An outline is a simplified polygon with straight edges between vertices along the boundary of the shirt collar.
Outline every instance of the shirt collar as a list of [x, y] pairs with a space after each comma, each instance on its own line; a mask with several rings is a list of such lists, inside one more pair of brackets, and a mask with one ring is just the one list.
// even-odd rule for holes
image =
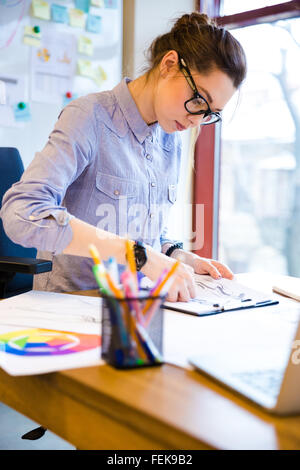
[[157, 123], [153, 125], [149, 126], [146, 124], [141, 115], [128, 88], [128, 84], [131, 80], [128, 78], [124, 78], [113, 90], [114, 94], [116, 98], [120, 108], [129, 126], [137, 139], [141, 143], [143, 143], [147, 136], [152, 136], [156, 129]]

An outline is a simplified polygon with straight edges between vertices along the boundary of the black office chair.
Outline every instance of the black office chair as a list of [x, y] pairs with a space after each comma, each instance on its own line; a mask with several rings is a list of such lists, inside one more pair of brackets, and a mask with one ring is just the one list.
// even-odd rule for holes
[[[33, 275], [53, 270], [52, 269], [52, 261], [46, 260], [36, 259], [36, 250], [32, 248], [25, 248], [12, 242], [5, 233], [3, 227], [2, 221], [0, 218], [0, 299], [9, 297], [26, 292], [32, 289]], [[21, 178], [24, 168], [19, 152], [16, 148], [0, 147], [0, 199], [1, 205], [3, 196], [10, 187]], [[40, 426], [21, 437], [24, 439], [28, 439], [32, 440], [37, 439], [45, 433], [46, 429]]]
[[[36, 259], [36, 250], [33, 248], [25, 248], [12, 242], [5, 233], [3, 227], [2, 221], [0, 218], [0, 299], [10, 297], [28, 291], [32, 289], [33, 275], [49, 271], [52, 269], [52, 261]], [[5, 193], [15, 182], [19, 181], [24, 170], [23, 164], [18, 150], [14, 148], [0, 147], [0, 202]]]

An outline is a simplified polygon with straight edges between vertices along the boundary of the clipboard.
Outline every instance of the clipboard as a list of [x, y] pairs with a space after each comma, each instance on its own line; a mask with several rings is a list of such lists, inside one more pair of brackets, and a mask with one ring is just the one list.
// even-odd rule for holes
[[267, 294], [249, 288], [233, 280], [224, 279], [218, 280], [214, 280], [211, 276], [205, 275], [199, 275], [195, 274], [195, 280], [197, 288], [196, 297], [188, 302], [164, 302], [163, 308], [200, 317], [205, 316], [214, 315], [230, 311], [241, 310], [252, 308], [257, 308], [279, 304], [279, 302], [276, 298]]

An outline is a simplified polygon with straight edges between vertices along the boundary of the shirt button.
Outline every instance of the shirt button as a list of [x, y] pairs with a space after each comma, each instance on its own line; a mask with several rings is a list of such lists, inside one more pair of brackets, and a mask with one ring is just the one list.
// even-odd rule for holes
[[114, 192], [115, 195], [119, 195], [120, 193], [120, 191], [116, 189]]
[[155, 182], [152, 182], [151, 185], [153, 187], [157, 186], [156, 185]]
[[151, 160], [152, 159], [151, 155], [147, 154], [146, 156], [147, 160]]
[[150, 213], [150, 218], [154, 218], [155, 213], [154, 215], [154, 213]]

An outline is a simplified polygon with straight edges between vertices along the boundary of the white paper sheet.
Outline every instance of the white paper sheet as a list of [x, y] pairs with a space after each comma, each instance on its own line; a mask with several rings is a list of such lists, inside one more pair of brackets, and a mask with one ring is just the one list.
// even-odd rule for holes
[[24, 78], [18, 75], [9, 75], [0, 73], [0, 81], [4, 83], [5, 87], [5, 95], [6, 101], [2, 104], [10, 105], [10, 106], [19, 102], [28, 102], [28, 96], [26, 82]]
[[269, 296], [264, 293], [251, 289], [233, 280], [223, 278], [219, 280], [214, 279], [208, 275], [201, 275], [195, 274], [195, 280], [197, 287], [196, 297], [188, 302], [165, 302], [164, 306], [171, 309], [198, 314], [206, 314], [238, 308], [243, 308], [253, 306], [261, 302], [265, 302], [275, 300], [273, 296]]
[[100, 320], [101, 299], [97, 297], [63, 294], [50, 292], [36, 291], [32, 291], [4, 300], [0, 302], [0, 325], [13, 325], [25, 327], [48, 328], [63, 331], [92, 334], [100, 334], [101, 325]]
[[[81, 335], [76, 333], [60, 332], [32, 328], [30, 329], [15, 327], [0, 326], [0, 366], [9, 374], [15, 376], [33, 375], [54, 372], [56, 371], [105, 364], [101, 358], [100, 335]], [[58, 345], [45, 344], [37, 347], [31, 342], [36, 335], [40, 336], [40, 341], [52, 339], [58, 343]], [[82, 345], [82, 351], [73, 350], [70, 348], [83, 344], [85, 337], [85, 343], [88, 343], [90, 337], [94, 347]], [[13, 333], [13, 337], [9, 342], [4, 340], [6, 333]], [[10, 346], [10, 352], [4, 352], [8, 344]], [[18, 348], [18, 340], [23, 341], [22, 346]], [[34, 356], [31, 352], [36, 351]], [[18, 354], [20, 350], [22, 355]]]
[[[0, 301], [0, 366], [8, 373], [12, 375], [30, 375], [47, 373], [60, 370], [87, 366], [104, 364], [101, 358], [100, 336], [101, 332], [100, 312], [101, 304], [101, 298], [37, 291], [32, 291]], [[41, 355], [32, 355], [32, 351], [39, 351], [30, 347], [30, 337], [38, 336], [45, 339], [50, 338], [54, 342], [53, 351], [49, 345], [41, 347]], [[15, 332], [9, 343], [5, 338], [5, 334]], [[11, 345], [10, 352], [4, 352], [7, 348], [7, 344]], [[20, 349], [21, 353], [18, 354], [18, 344], [21, 344]], [[73, 346], [80, 350], [69, 350]]]
[[57, 32], [51, 33], [47, 32], [43, 34], [40, 48], [32, 48], [31, 53], [31, 99], [34, 101], [54, 103], [53, 102], [61, 103], [63, 94], [72, 90], [74, 76], [76, 69], [76, 61], [77, 57], [76, 44], [76, 39], [72, 34]]

